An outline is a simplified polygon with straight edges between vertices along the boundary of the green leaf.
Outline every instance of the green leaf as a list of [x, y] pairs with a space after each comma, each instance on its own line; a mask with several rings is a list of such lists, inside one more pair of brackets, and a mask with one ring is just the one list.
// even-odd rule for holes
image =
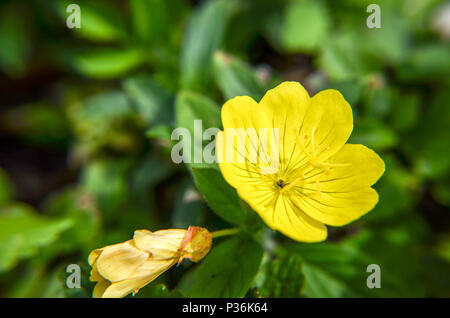
[[202, 168], [200, 169], [193, 168], [193, 173], [196, 185], [204, 197], [208, 205], [223, 219], [230, 223], [238, 225], [242, 225], [246, 222], [247, 214], [242, 208], [239, 197], [235, 189], [230, 186], [224, 179], [219, 171], [215, 169]]
[[376, 150], [384, 150], [392, 148], [396, 146], [399, 141], [398, 137], [394, 131], [392, 130], [380, 120], [378, 120], [372, 117], [367, 118], [356, 118], [355, 122], [355, 126], [349, 142], [355, 144], [362, 144], [370, 148], [374, 148]]
[[[303, 261], [303, 272], [305, 276], [305, 282], [304, 295], [310, 297], [424, 297], [424, 282], [419, 279], [422, 274], [420, 262], [410, 245], [403, 246], [396, 243], [380, 233], [366, 230], [355, 237], [342, 243], [292, 244], [286, 248], [290, 251], [299, 255]], [[381, 269], [381, 288], [368, 288], [366, 284], [367, 279], [371, 273], [366, 271], [369, 264], [378, 264]]]
[[384, 1], [384, 3], [378, 3], [382, 9], [381, 10], [381, 28], [375, 28], [371, 29], [367, 28], [362, 28], [361, 41], [365, 51], [369, 54], [376, 57], [385, 64], [398, 64], [407, 59], [409, 54], [411, 53], [409, 48], [411, 45], [412, 30], [409, 21], [405, 18], [404, 10], [393, 1]]
[[122, 151], [136, 148], [139, 142], [137, 135], [138, 131], [135, 127], [141, 124], [137, 119], [137, 114], [126, 95], [120, 91], [106, 91], [100, 94], [94, 95], [86, 99], [84, 103], [70, 111], [69, 114], [71, 121], [74, 126], [73, 129], [77, 136], [80, 143], [85, 147], [88, 154], [104, 147]]
[[130, 5], [133, 25], [135, 33], [140, 40], [146, 43], [159, 42], [167, 38], [170, 27], [170, 13], [167, 7], [167, 1], [161, 0], [131, 0]]
[[96, 201], [99, 205], [100, 211], [104, 213], [106, 221], [111, 220], [117, 210], [127, 199], [129, 187], [127, 181], [127, 173], [129, 168], [130, 162], [126, 160], [99, 159], [90, 162], [84, 169], [81, 176], [81, 185], [83, 190], [93, 195]]
[[[449, 181], [450, 179], [447, 175], [447, 178], [438, 182], [434, 185], [431, 187], [432, 194], [436, 201], [445, 206], [450, 207], [450, 183]], [[449, 260], [450, 262], [450, 257]]]
[[69, 188], [57, 193], [51, 195], [45, 202], [44, 210], [47, 215], [54, 217], [62, 217], [71, 221], [73, 226], [62, 234], [59, 240], [46, 249], [43, 254], [50, 255], [55, 255], [63, 253], [72, 252], [76, 250], [82, 250], [82, 252], [89, 253], [91, 249], [95, 248], [100, 228], [100, 216], [97, 205], [94, 198], [87, 193], [75, 188], [69, 187]]
[[[77, 1], [77, 3], [80, 7], [81, 27], [72, 29], [78, 36], [92, 41], [101, 42], [108, 42], [122, 40], [127, 36], [126, 32], [125, 23], [119, 9], [112, 3], [104, 1]], [[56, 9], [61, 19], [65, 22], [71, 13], [66, 12], [67, 7], [73, 2], [67, 0], [54, 2]]]
[[174, 110], [173, 109], [173, 104], [174, 98], [166, 89], [161, 86], [150, 77], [143, 75], [135, 76], [127, 79], [123, 82], [123, 86], [126, 92], [129, 96], [141, 117], [145, 121], [147, 125], [156, 124], [172, 124]]
[[65, 57], [73, 68], [80, 73], [85, 76], [98, 79], [104, 79], [117, 78], [124, 75], [142, 63], [145, 57], [142, 51], [138, 49], [122, 49], [100, 48], [74, 53], [71, 52]]
[[415, 172], [422, 177], [433, 179], [438, 179], [447, 174], [450, 170], [450, 158], [448, 154], [450, 135], [450, 109], [447, 104], [450, 99], [450, 92], [448, 87], [442, 87], [434, 96], [422, 119], [417, 127], [409, 133], [403, 141], [401, 145], [413, 159]]
[[416, 201], [419, 182], [394, 156], [390, 155], [382, 156], [386, 166], [385, 173], [378, 182], [374, 186], [379, 195], [379, 201], [373, 210], [364, 217], [363, 222], [392, 222], [397, 218], [412, 210]]
[[[189, 166], [194, 167], [213, 167], [217, 168], [217, 165], [213, 163], [205, 163], [203, 156], [203, 145], [207, 144], [214, 141], [203, 140], [203, 132], [209, 128], [221, 129], [220, 113], [220, 109], [214, 101], [200, 94], [188, 91], [181, 91], [177, 96], [175, 105], [176, 123], [177, 128], [185, 128], [189, 130], [191, 141], [191, 154]], [[197, 132], [195, 131], [194, 126], [196, 120], [200, 120], [202, 129]], [[195, 162], [195, 157], [202, 158], [201, 162]]]
[[57, 144], [63, 144], [68, 141], [70, 133], [68, 126], [67, 119], [59, 108], [55, 105], [44, 102], [36, 102], [34, 103], [19, 105], [4, 112], [0, 118], [0, 126], [6, 131], [20, 137], [25, 140], [33, 143], [46, 145]]
[[205, 205], [199, 192], [195, 188], [194, 183], [190, 180], [185, 180], [178, 189], [175, 195], [176, 195], [175, 204], [171, 219], [171, 224], [173, 228], [187, 228], [193, 225], [202, 226], [204, 221], [204, 217]]
[[352, 288], [348, 283], [359, 279], [361, 280], [361, 286], [365, 286], [365, 272], [364, 261], [360, 256], [358, 252], [348, 247], [330, 243], [322, 243], [320, 244], [300, 244], [293, 246], [291, 250], [301, 256], [304, 263], [303, 268], [305, 279], [304, 295], [308, 297], [352, 297], [359, 296], [359, 293]]
[[85, 100], [82, 106], [70, 113], [71, 119], [73, 123], [75, 132], [79, 134], [80, 137], [92, 140], [98, 141], [103, 138], [112, 133], [111, 129], [114, 124], [122, 120], [133, 117], [135, 114], [126, 95], [119, 91], [107, 91], [103, 93], [91, 96]]
[[285, 9], [283, 26], [281, 30], [281, 39], [284, 49], [289, 52], [309, 52], [315, 49], [323, 43], [327, 38], [331, 22], [329, 14], [325, 4], [321, 1], [294, 0], [289, 2]]
[[330, 83], [326, 88], [338, 90], [344, 97], [348, 102], [349, 104], [353, 106], [357, 105], [357, 104], [361, 98], [363, 92], [364, 84], [359, 81], [354, 80], [351, 80], [347, 81], [343, 81]]
[[230, 1], [218, 0], [214, 0], [206, 2], [192, 14], [190, 20], [183, 42], [182, 50], [180, 58], [181, 78], [181, 88], [207, 91], [203, 86], [207, 86], [211, 70], [213, 52], [220, 47], [222, 40], [226, 24], [230, 14]]
[[286, 253], [286, 251], [282, 251], [272, 259], [263, 260], [263, 263], [257, 276], [255, 279], [255, 286], [258, 290], [260, 296], [264, 298], [271, 297], [292, 298], [301, 296], [301, 291], [303, 287], [304, 277], [302, 270], [302, 260], [298, 255], [294, 254]]
[[47, 246], [57, 240], [60, 234], [72, 226], [72, 221], [64, 218], [52, 219], [45, 217], [34, 212], [30, 207], [20, 204], [15, 204], [0, 209], [0, 228], [2, 229], [0, 233], [0, 272], [12, 268], [20, 259], [32, 257], [42, 248]]
[[170, 142], [171, 138], [172, 129], [170, 126], [166, 125], [162, 124], [164, 125], [155, 125], [150, 128], [146, 131], [146, 136], [151, 139], [158, 139]]
[[243, 297], [249, 288], [259, 268], [263, 255], [263, 249], [259, 244], [252, 240], [239, 237], [234, 237], [214, 247], [196, 269], [193, 274], [193, 281], [191, 286], [185, 286], [180, 290], [186, 297], [203, 298], [224, 298]]
[[420, 110], [421, 97], [418, 93], [412, 92], [407, 92], [409, 93], [398, 94], [394, 96], [392, 103], [392, 112], [389, 118], [392, 126], [398, 131], [403, 132], [407, 131], [413, 128], [419, 120]]
[[447, 78], [450, 71], [450, 50], [448, 44], [429, 44], [420, 46], [413, 51], [408, 57], [408, 60], [404, 62], [398, 70], [399, 76], [401, 80], [409, 82], [422, 82], [440, 78], [445, 80]]
[[429, 292], [427, 296], [430, 297], [444, 297], [448, 298], [450, 295], [450, 260], [445, 260], [430, 253], [427, 255], [425, 255], [424, 267], [428, 268], [425, 272], [426, 277], [425, 282], [427, 286]]
[[75, 114], [77, 121], [84, 122], [93, 121], [97, 122], [96, 124], [101, 121], [108, 121], [123, 116], [128, 116], [134, 113], [127, 96], [120, 91], [106, 91], [97, 95], [93, 95], [86, 99], [82, 108], [78, 110]]
[[435, 247], [434, 246], [435, 253], [441, 257], [447, 262], [450, 263], [450, 234], [446, 233], [439, 236]]
[[236, 96], [240, 96], [244, 95], [253, 97], [257, 101], [261, 99], [265, 91], [262, 84], [257, 77], [255, 73], [250, 66], [237, 58], [225, 53], [218, 51], [214, 52], [214, 77], [225, 98], [229, 99]]
[[[384, 78], [374, 75], [369, 78], [369, 83], [371, 80], [376, 84], [372, 84], [372, 88], [370, 83], [367, 85], [369, 86], [367, 91], [364, 95], [362, 99], [362, 105], [364, 109], [364, 112], [367, 117], [376, 118], [383, 118], [387, 116], [391, 110], [392, 104], [392, 97], [395, 91], [384, 84]], [[376, 87], [378, 85], [381, 87]]]
[[307, 282], [304, 291], [304, 295], [311, 298], [333, 298], [352, 297], [356, 297], [360, 296], [347, 286], [345, 282], [343, 282], [324, 271], [319, 268], [312, 266], [306, 263], [303, 267], [303, 272]]
[[342, 81], [353, 80], [369, 73], [377, 71], [379, 67], [374, 61], [364, 56], [360, 43], [360, 34], [352, 30], [346, 30], [337, 34], [327, 40], [320, 52], [318, 60], [319, 69], [323, 70], [333, 81]]
[[0, 169], [0, 207], [8, 203], [13, 197], [14, 193], [14, 189], [10, 179], [6, 172], [1, 168]]
[[19, 18], [21, 12], [18, 9], [22, 10], [21, 6], [17, 7], [11, 6], [7, 6], [6, 8], [2, 8], [0, 18], [0, 68], [9, 75], [14, 76], [21, 76], [25, 74], [26, 70], [28, 57], [31, 47], [31, 39], [27, 31], [27, 27], [31, 27]]
[[198, 93], [187, 91], [182, 91], [177, 95], [176, 104], [176, 123], [177, 127], [184, 127], [189, 129], [194, 134], [194, 120], [202, 120], [203, 124], [203, 129], [214, 127], [220, 128], [222, 127], [220, 117], [220, 110], [217, 104], [212, 100], [205, 96]]
[[133, 191], [137, 193], [141, 193], [145, 196], [149, 195], [148, 194], [148, 190], [152, 188], [169, 176], [170, 172], [170, 167], [168, 162], [161, 159], [154, 155], [150, 155], [142, 159], [138, 164], [136, 164], [131, 176], [131, 187]]

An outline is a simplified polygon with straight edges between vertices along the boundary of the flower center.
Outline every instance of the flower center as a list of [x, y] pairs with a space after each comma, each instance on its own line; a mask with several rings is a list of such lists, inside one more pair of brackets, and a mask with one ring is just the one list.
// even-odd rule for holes
[[[349, 166], [351, 163], [335, 163], [329, 162], [319, 159], [320, 151], [330, 148], [326, 145], [317, 145], [315, 140], [316, 134], [316, 128], [313, 127], [310, 135], [297, 136], [297, 142], [306, 157], [307, 161], [314, 168], [322, 172], [320, 174], [308, 172], [306, 172], [307, 167], [303, 167], [301, 170], [295, 171], [289, 170], [275, 176], [272, 180], [274, 183], [275, 187], [280, 193], [284, 193], [292, 189], [300, 190], [304, 195], [308, 196], [315, 195], [321, 198], [321, 192], [322, 194], [320, 180], [316, 177], [322, 173], [328, 176], [333, 168], [340, 167]], [[310, 187], [310, 183], [316, 184], [314, 186]]]
[[305, 179], [301, 178], [297, 178], [292, 182], [287, 182], [282, 179], [279, 179], [276, 183], [276, 184], [280, 189], [280, 193], [282, 193], [296, 186]]
[[277, 186], [282, 189], [286, 184], [284, 180], [280, 179], [276, 182], [276, 184]]

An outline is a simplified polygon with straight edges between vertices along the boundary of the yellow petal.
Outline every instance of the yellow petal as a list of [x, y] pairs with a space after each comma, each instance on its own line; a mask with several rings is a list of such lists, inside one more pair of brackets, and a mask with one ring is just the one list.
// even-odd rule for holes
[[271, 127], [270, 121], [268, 115], [264, 110], [260, 108], [260, 105], [250, 97], [246, 96], [237, 96], [226, 102], [222, 107], [221, 116], [223, 127], [230, 128], [241, 128], [245, 129], [250, 128], [266, 128]]
[[360, 190], [350, 192], [322, 193], [319, 196], [302, 198], [298, 197], [295, 200], [296, 204], [307, 214], [323, 223], [334, 226], [342, 226], [351, 222], [357, 219], [371, 210], [372, 210], [378, 201], [378, 194], [373, 188], [365, 188]]
[[317, 242], [325, 240], [327, 236], [327, 231], [326, 226], [322, 223], [317, 221], [309, 216], [300, 209], [298, 207], [288, 194], [275, 194], [267, 188], [263, 190], [256, 188], [240, 188], [238, 191], [239, 195], [257, 212], [268, 226], [273, 229], [278, 230], [285, 235], [297, 241], [310, 242]]
[[310, 217], [295, 205], [294, 201], [287, 195], [280, 195], [280, 199], [275, 208], [275, 212], [277, 216], [276, 221], [274, 224], [274, 228], [278, 230], [287, 236], [295, 240], [305, 242], [319, 242], [325, 240], [327, 237], [327, 230], [325, 225]]
[[326, 224], [337, 226], [344, 225], [360, 217], [372, 209], [378, 201], [378, 195], [370, 186], [374, 184], [381, 176], [385, 169], [383, 160], [372, 150], [362, 145], [347, 144], [342, 147], [340, 151], [330, 158], [329, 163], [338, 165], [322, 171], [314, 169], [304, 176], [307, 178], [305, 184], [295, 191], [299, 194], [298, 201], [298, 205], [307, 213], [312, 217]]
[[144, 284], [145, 280], [144, 278], [138, 278], [134, 279], [129, 279], [111, 284], [104, 292], [102, 295], [102, 298], [120, 298], [124, 297], [133, 292], [137, 289], [139, 289], [138, 286], [140, 286]]
[[173, 229], [169, 230], [162, 230], [154, 232], [146, 230], [139, 230], [135, 231], [133, 240], [138, 248], [144, 251], [151, 253], [153, 259], [173, 259], [179, 257], [179, 251], [184, 237], [186, 233], [186, 230], [178, 229]]
[[259, 151], [259, 138], [260, 128], [265, 129], [268, 136], [270, 132], [266, 131], [272, 126], [268, 116], [252, 98], [245, 96], [239, 96], [230, 100], [223, 105], [221, 113], [222, 122], [225, 129], [216, 136], [216, 155], [221, 168], [229, 171], [230, 182], [233, 182], [233, 175], [239, 175], [239, 171], [244, 171], [251, 169], [258, 173], [260, 169], [258, 165]]
[[154, 280], [155, 279], [176, 263], [176, 260], [157, 260], [149, 259], [136, 270], [131, 277], [122, 281], [116, 282], [110, 285], [103, 294], [102, 298], [118, 298], [123, 297], [133, 292], [137, 292], [138, 290]]
[[[225, 136], [221, 130], [216, 136], [216, 155], [218, 159], [220, 169], [226, 181], [232, 186], [236, 188], [243, 184], [248, 184], [252, 183], [257, 184], [261, 184], [262, 182], [259, 169], [256, 163], [249, 162], [247, 157], [242, 164], [236, 161], [234, 162], [225, 162], [226, 160], [227, 145]], [[246, 142], [245, 147], [246, 149], [253, 146]], [[236, 151], [236, 155], [232, 154], [233, 158], [237, 157], [240, 151]], [[229, 146], [227, 150], [232, 152], [236, 150], [230, 150]], [[244, 156], [248, 154], [248, 150], [245, 150], [246, 154]]]
[[96, 298], [102, 298], [105, 291], [111, 284], [109, 281], [103, 279], [96, 284], [93, 291], [93, 297]]
[[310, 102], [310, 97], [308, 93], [300, 83], [292, 81], [287, 81], [280, 84], [276, 87], [267, 91], [267, 92], [261, 100], [259, 104], [260, 108], [260, 112], [266, 113], [268, 118], [270, 119], [268, 127], [276, 127], [280, 128], [287, 126], [293, 128], [301, 126], [306, 111]]
[[347, 141], [353, 129], [353, 118], [351, 106], [345, 100], [343, 96], [336, 90], [329, 89], [320, 92], [313, 96], [306, 113], [299, 137], [303, 141], [308, 154], [313, 157], [317, 161], [324, 161], [337, 152]]
[[[220, 132], [216, 137], [216, 150], [220, 168], [226, 179], [232, 185], [237, 187], [242, 180], [247, 178], [246, 182], [258, 182], [258, 176], [261, 172], [261, 166], [268, 168], [274, 173], [285, 166], [291, 156], [297, 158], [293, 162], [302, 156], [302, 149], [296, 145], [296, 136], [299, 132], [298, 128], [302, 123], [310, 101], [307, 91], [297, 82], [284, 82], [273, 89], [269, 90], [258, 104], [250, 97], [242, 96], [231, 99], [222, 107], [222, 121], [224, 128], [224, 132]], [[236, 141], [229, 139], [229, 129], [235, 129], [234, 131], [238, 136]], [[232, 162], [226, 160], [227, 151], [236, 153], [230, 157], [236, 159]], [[256, 133], [257, 137], [256, 141], [250, 142], [248, 137], [251, 132]], [[245, 146], [243, 150], [237, 143], [239, 139]], [[254, 156], [257, 156], [259, 164], [255, 165]], [[265, 129], [265, 138], [260, 129]], [[245, 163], [241, 158], [245, 156]], [[278, 154], [272, 152], [276, 149]], [[272, 142], [275, 146], [272, 150]], [[243, 137], [247, 137], [244, 141]]]
[[323, 191], [345, 192], [373, 185], [383, 174], [385, 170], [385, 165], [383, 160], [372, 150], [363, 145], [357, 144], [346, 144], [332, 157], [327, 161], [333, 164], [338, 164], [334, 167], [330, 167], [328, 171], [323, 171], [319, 176], [310, 178], [311, 181], [320, 180], [320, 186]]
[[308, 93], [300, 83], [291, 81], [287, 81], [268, 91], [259, 103], [260, 111], [266, 113], [270, 122], [269, 127], [279, 129], [279, 147], [280, 169], [285, 169], [287, 165], [294, 163], [305, 157], [302, 150], [296, 143], [296, 137], [299, 133], [305, 119], [305, 115], [311, 103], [311, 99]]
[[106, 279], [114, 283], [128, 278], [149, 258], [149, 254], [136, 248], [132, 240], [122, 243], [108, 246], [104, 248], [100, 256], [98, 257], [96, 262], [98, 273]]
[[97, 263], [96, 265], [95, 263], [90, 273], [90, 278], [89, 276], [90, 281], [97, 282], [99, 282], [105, 279], [98, 273], [97, 267]]
[[102, 249], [95, 249], [89, 254], [88, 261], [89, 265], [93, 266], [95, 263], [98, 257], [101, 253], [104, 250]]

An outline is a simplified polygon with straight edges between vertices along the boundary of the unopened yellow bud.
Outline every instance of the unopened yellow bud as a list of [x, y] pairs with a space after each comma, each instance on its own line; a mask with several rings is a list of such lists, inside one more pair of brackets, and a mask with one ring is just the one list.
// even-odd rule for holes
[[197, 262], [203, 258], [209, 251], [211, 247], [212, 241], [212, 237], [209, 231], [203, 228], [199, 227], [192, 227], [192, 226], [188, 228], [181, 247], [181, 256], [178, 262], [179, 263], [185, 258], [187, 258], [194, 262]]
[[92, 267], [90, 281], [97, 282], [93, 293], [93, 297], [114, 298], [124, 297], [130, 293], [135, 294], [143, 287], [155, 279], [172, 266], [183, 259], [188, 258], [196, 262], [203, 258], [208, 252], [211, 246], [212, 240], [211, 234], [205, 229], [198, 227], [189, 227], [188, 230], [178, 229], [172, 229], [153, 232], [146, 230], [139, 230], [135, 231], [133, 239], [122, 243], [111, 245], [92, 251], [89, 257], [89, 263]]

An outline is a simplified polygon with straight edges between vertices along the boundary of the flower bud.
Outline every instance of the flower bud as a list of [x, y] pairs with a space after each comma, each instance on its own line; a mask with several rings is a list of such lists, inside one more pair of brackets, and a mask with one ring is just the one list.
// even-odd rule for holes
[[192, 227], [191, 225], [188, 229], [183, 241], [181, 248], [181, 256], [178, 262], [179, 264], [185, 258], [187, 258], [194, 262], [198, 262], [200, 260], [209, 252], [212, 242], [212, 237], [209, 231], [203, 228], [199, 227]]
[[143, 287], [152, 281], [176, 263], [180, 263], [184, 258], [188, 258], [195, 262], [203, 258], [208, 252], [211, 246], [212, 240], [211, 234], [205, 229], [198, 227], [189, 227], [188, 230], [178, 229], [161, 230], [154, 232], [146, 230], [135, 230], [133, 239], [122, 243], [111, 245], [92, 251], [89, 256], [89, 263], [92, 267], [90, 281], [97, 282], [93, 293], [93, 297], [114, 298], [123, 297], [130, 293], [135, 294]]

